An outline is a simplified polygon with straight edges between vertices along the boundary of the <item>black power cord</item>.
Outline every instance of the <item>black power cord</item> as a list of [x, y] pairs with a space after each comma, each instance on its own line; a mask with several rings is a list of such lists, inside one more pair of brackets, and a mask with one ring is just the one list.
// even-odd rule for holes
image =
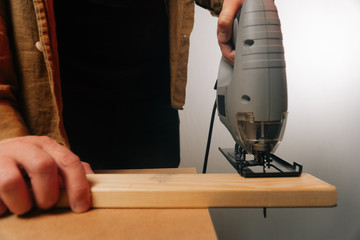
[[[205, 174], [207, 170], [207, 166], [209, 153], [210, 149], [212, 133], [214, 122], [215, 114], [217, 106], [216, 104], [216, 100], [215, 100], [212, 112], [210, 124], [209, 129], [207, 144], [206, 149], [202, 173]], [[217, 80], [214, 87], [214, 90], [218, 89], [217, 88]]]
[[210, 151], [211, 139], [213, 127], [215, 115], [216, 109], [216, 101], [215, 101], [212, 112], [210, 124], [209, 129], [207, 144], [206, 149], [204, 161], [203, 168], [202, 174], [206, 173], [208, 160], [209, 152]]

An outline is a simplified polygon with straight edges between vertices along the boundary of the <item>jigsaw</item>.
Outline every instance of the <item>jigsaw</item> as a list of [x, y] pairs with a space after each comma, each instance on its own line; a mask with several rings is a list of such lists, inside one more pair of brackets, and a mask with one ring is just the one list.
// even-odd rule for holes
[[[299, 176], [302, 171], [302, 166], [296, 162], [291, 164], [278, 157], [274, 153], [283, 137], [288, 116], [287, 101], [287, 85], [282, 32], [277, 10], [273, 0], [246, 0], [233, 22], [233, 32], [232, 43], [235, 50], [235, 61], [233, 65], [222, 58], [220, 62], [216, 91], [216, 104], [219, 118], [229, 131], [236, 143], [234, 148], [227, 149], [219, 148], [225, 157], [240, 174], [245, 177], [280, 177]], [[252, 155], [254, 159], [247, 159], [247, 155]]]

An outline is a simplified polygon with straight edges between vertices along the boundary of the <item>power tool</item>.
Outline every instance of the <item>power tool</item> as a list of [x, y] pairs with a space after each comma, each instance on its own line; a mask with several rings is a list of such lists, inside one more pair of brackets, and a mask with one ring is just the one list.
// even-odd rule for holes
[[[236, 143], [234, 149], [220, 149], [226, 158], [243, 177], [263, 177], [300, 176], [303, 167], [297, 163], [291, 164], [273, 154], [283, 138], [288, 114], [287, 109], [287, 85], [282, 32], [277, 10], [273, 0], [245, 0], [233, 23], [233, 32], [232, 43], [235, 49], [235, 61], [233, 66], [222, 57], [220, 64], [216, 89], [217, 89], [216, 104], [219, 118], [229, 131]], [[253, 155], [253, 160], [246, 159], [246, 155]]]

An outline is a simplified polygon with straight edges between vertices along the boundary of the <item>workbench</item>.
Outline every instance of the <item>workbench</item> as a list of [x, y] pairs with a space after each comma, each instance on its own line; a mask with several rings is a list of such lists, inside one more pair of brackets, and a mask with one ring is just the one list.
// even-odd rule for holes
[[336, 206], [337, 202], [336, 188], [306, 173], [294, 178], [271, 178], [251, 179], [243, 178], [236, 174], [196, 174], [194, 169], [154, 169], [152, 170], [127, 170], [100, 172], [88, 177], [92, 190], [92, 209], [86, 213], [76, 214], [71, 212], [67, 206], [66, 193], [61, 198], [57, 206], [66, 208], [55, 208], [49, 211], [34, 210], [23, 216], [18, 216], [9, 214], [0, 218], [0, 240], [15, 239], [160, 239], [217, 239], [216, 234], [208, 211], [208, 207], [331, 207]]

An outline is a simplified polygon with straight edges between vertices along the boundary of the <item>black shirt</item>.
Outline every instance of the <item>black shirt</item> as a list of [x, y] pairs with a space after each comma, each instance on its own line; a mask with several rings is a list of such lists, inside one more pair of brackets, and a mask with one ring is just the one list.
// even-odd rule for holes
[[168, 21], [163, 0], [139, 1], [89, 0], [64, 1], [58, 0], [55, 3], [55, 14], [56, 18], [62, 82], [65, 96], [75, 98], [81, 93], [85, 91], [92, 95], [110, 98], [119, 98], [128, 99], [141, 98], [158, 95], [169, 96], [169, 70]]
[[[63, 101], [64, 105], [63, 114], [65, 126], [72, 150], [84, 161], [90, 162], [93, 168], [135, 168], [158, 167], [175, 167], [179, 164], [178, 133], [178, 116], [176, 111], [170, 107], [169, 39], [168, 30], [168, 18], [163, 0], [140, 1], [90, 0], [62, 1], [55, 0], [55, 8]], [[168, 148], [162, 160], [159, 148]], [[136, 160], [133, 154], [140, 154], [146, 159]], [[156, 144], [154, 134], [158, 139]]]

